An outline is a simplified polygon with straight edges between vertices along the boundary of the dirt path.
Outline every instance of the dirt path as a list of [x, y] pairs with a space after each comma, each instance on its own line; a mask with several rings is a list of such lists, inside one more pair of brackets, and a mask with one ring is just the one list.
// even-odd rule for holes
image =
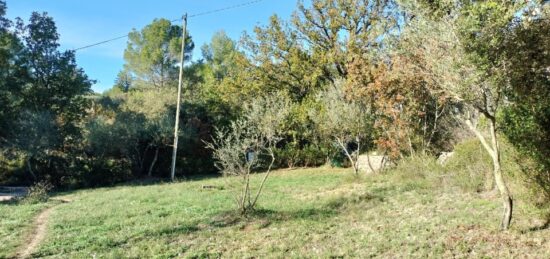
[[29, 236], [24, 244], [24, 246], [17, 254], [16, 258], [29, 258], [35, 250], [45, 237], [46, 233], [47, 222], [50, 215], [53, 210], [53, 207], [50, 207], [41, 212], [35, 220], [34, 223], [34, 229]]
[[[48, 220], [52, 212], [56, 205], [47, 208], [40, 213], [35, 219], [33, 224], [34, 228], [31, 232], [26, 239], [24, 244], [16, 254], [16, 258], [30, 258], [32, 254], [44, 239], [46, 235], [47, 227]], [[70, 202], [70, 200], [62, 199], [51, 199], [65, 203]]]

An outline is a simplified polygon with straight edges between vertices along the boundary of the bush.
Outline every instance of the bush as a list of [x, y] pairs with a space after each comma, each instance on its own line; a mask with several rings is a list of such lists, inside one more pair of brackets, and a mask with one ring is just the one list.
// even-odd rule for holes
[[327, 152], [325, 148], [314, 145], [308, 145], [301, 147], [300, 146], [290, 143], [282, 148], [276, 150], [276, 156], [278, 159], [277, 167], [282, 168], [289, 167], [287, 168], [300, 167], [311, 167], [320, 166], [326, 163], [326, 156]]
[[[542, 180], [537, 173], [538, 164], [532, 159], [517, 151], [512, 144], [504, 138], [500, 138], [501, 158], [502, 170], [509, 183], [514, 191], [513, 195], [518, 200], [527, 205], [527, 209], [540, 216], [546, 217], [550, 217], [550, 195], [548, 189], [548, 185], [541, 185]], [[467, 192], [476, 192], [487, 191], [488, 182], [494, 182], [492, 163], [490, 158], [477, 139], [470, 139], [455, 145], [454, 154], [445, 165], [445, 179], [448, 180], [450, 185], [457, 186]]]
[[487, 177], [492, 180], [494, 178], [492, 172], [492, 162], [486, 150], [482, 146], [478, 139], [469, 139], [457, 144], [454, 149], [454, 153], [445, 164], [446, 177], [455, 185], [468, 192], [481, 192], [488, 188], [491, 189], [489, 185]]
[[396, 165], [390, 168], [385, 169], [382, 173], [389, 174], [393, 182], [405, 183], [403, 186], [409, 186], [406, 188], [417, 189], [429, 189], [440, 187], [442, 183], [441, 179], [444, 175], [444, 168], [436, 162], [436, 160], [433, 156], [419, 154], [414, 156], [408, 157], [398, 161]]
[[47, 202], [49, 198], [49, 193], [52, 189], [53, 187], [49, 182], [45, 181], [41, 181], [36, 183], [32, 186], [29, 189], [29, 191], [27, 195], [23, 200], [24, 203], [33, 204]]
[[84, 165], [83, 175], [79, 176], [79, 184], [83, 187], [95, 187], [108, 186], [112, 185], [132, 179], [131, 163], [124, 159], [120, 159], [105, 158], [101, 159], [95, 160], [90, 161], [85, 167]]

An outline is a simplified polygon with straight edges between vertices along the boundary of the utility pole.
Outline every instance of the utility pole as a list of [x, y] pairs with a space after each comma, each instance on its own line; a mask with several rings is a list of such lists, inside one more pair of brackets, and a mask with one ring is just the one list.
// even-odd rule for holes
[[179, 73], [178, 93], [177, 98], [177, 104], [175, 122], [174, 137], [173, 152], [172, 156], [171, 177], [172, 182], [175, 180], [175, 176], [176, 160], [178, 144], [179, 122], [180, 109], [181, 95], [183, 79], [183, 73], [185, 53], [186, 34], [187, 20], [187, 13], [182, 17], [183, 23], [182, 43], [181, 50], [181, 54], [180, 58], [181, 62]]

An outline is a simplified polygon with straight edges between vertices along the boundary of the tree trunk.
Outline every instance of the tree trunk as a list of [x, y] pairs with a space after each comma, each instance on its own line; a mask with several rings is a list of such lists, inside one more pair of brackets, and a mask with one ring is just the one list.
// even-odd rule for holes
[[257, 192], [251, 205], [252, 207], [253, 208], [256, 204], [263, 188], [266, 181], [270, 174], [271, 170], [272, 167], [275, 161], [275, 157], [273, 152], [271, 149], [270, 154], [271, 158], [271, 162], [266, 173], [263, 178], [259, 188]]
[[479, 139], [483, 146], [492, 158], [493, 166], [493, 172], [496, 185], [500, 193], [501, 198], [503, 203], [503, 215], [500, 226], [502, 230], [507, 230], [510, 226], [512, 217], [513, 205], [513, 200], [502, 174], [500, 159], [500, 150], [499, 145], [497, 140], [496, 127], [496, 119], [493, 117], [489, 118], [491, 141], [490, 145], [486, 140], [485, 137], [474, 127], [470, 120], [466, 120], [466, 124], [469, 128], [476, 136]]
[[374, 167], [372, 165], [369, 154], [368, 155], [368, 151], [366, 154], [367, 158], [367, 162], [370, 169], [371, 169], [371, 173], [375, 173]]
[[498, 189], [500, 193], [503, 204], [503, 217], [501, 223], [501, 230], [507, 230], [510, 226], [512, 218], [513, 206], [513, 200], [507, 185], [503, 177], [501, 168], [500, 157], [500, 148], [497, 140], [496, 129], [496, 122], [493, 117], [490, 121], [490, 127], [493, 150], [494, 150], [492, 158], [493, 158], [494, 172], [495, 182]]
[[352, 166], [353, 167], [355, 176], [358, 176], [358, 171], [357, 164], [354, 160], [350, 153], [348, 151], [346, 145], [340, 138], [336, 138], [338, 143], [341, 147], [345, 153]]
[[248, 210], [248, 204], [250, 204], [250, 187], [249, 189], [250, 183], [250, 166], [248, 166], [246, 174], [243, 177], [244, 184], [242, 192], [242, 196], [240, 201], [240, 205], [241, 214], [245, 215]]
[[158, 158], [159, 149], [157, 146], [153, 160], [151, 163], [151, 164], [148, 171], [148, 177], [151, 177], [152, 176], [152, 172], [156, 163]]
[[494, 176], [494, 172], [488, 170], [487, 172], [486, 170], [485, 177], [484, 190], [488, 192], [494, 190], [495, 184], [494, 186], [495, 180], [494, 182], [495, 177]]
[[37, 180], [37, 178], [32, 169], [31, 161], [32, 157], [29, 157], [26, 161], [27, 167], [29, 171], [29, 172], [35, 181]]

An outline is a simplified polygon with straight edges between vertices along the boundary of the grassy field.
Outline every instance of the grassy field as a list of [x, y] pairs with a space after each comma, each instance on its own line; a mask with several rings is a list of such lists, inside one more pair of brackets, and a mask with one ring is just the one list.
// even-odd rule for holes
[[32, 226], [34, 216], [51, 204], [28, 204], [0, 203], [0, 258], [5, 258], [14, 254], [18, 246], [22, 245], [23, 239]]
[[55, 206], [49, 220], [46, 238], [33, 255], [37, 257], [66, 258], [85, 258], [156, 257], [160, 258], [187, 257], [369, 257], [518, 257], [550, 258], [550, 230], [534, 230], [538, 223], [530, 212], [519, 203], [512, 229], [505, 233], [498, 231], [498, 221], [501, 211], [500, 204], [494, 195], [465, 192], [451, 186], [439, 186], [440, 181], [413, 172], [409, 175], [391, 174], [354, 178], [349, 170], [337, 169], [302, 169], [276, 172], [270, 180], [260, 201], [260, 207], [254, 215], [244, 218], [234, 214], [231, 190], [202, 189], [203, 185], [224, 186], [225, 180], [221, 178], [140, 186], [124, 186], [81, 191], [62, 195], [63, 199], [71, 199], [71, 203], [32, 205], [0, 205], [1, 220], [0, 231], [0, 258], [15, 255], [17, 245], [21, 245], [34, 215], [47, 206]]

